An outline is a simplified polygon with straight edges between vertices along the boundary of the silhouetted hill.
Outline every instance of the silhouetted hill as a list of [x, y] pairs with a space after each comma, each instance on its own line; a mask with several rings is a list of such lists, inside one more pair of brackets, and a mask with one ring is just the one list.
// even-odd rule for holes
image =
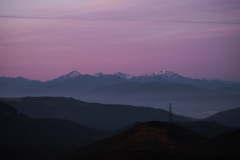
[[0, 102], [0, 107], [1, 105], [0, 110], [0, 115], [11, 113], [9, 114], [17, 114], [17, 110], [11, 106], [2, 102]]
[[[80, 124], [92, 128], [103, 130], [116, 130], [133, 123], [139, 121], [168, 121], [168, 112], [164, 110], [160, 109], [156, 109], [148, 107], [138, 107], [127, 105], [110, 105], [94, 103], [88, 103], [70, 98], [56, 97], [25, 97], [27, 98], [9, 99], [0, 99], [4, 102], [10, 104], [16, 108], [19, 112], [23, 113], [28, 116], [34, 118], [55, 118], [66, 119]], [[190, 121], [193, 119], [181, 116], [174, 115], [174, 120], [179, 121]]]
[[49, 160], [59, 156], [65, 153], [72, 151], [77, 148], [87, 144], [103, 138], [110, 135], [110, 133], [96, 130], [81, 126], [75, 123], [71, 122], [67, 120], [57, 119], [32, 119], [22, 114], [18, 114], [16, 110], [12, 107], [4, 103], [0, 103], [0, 129], [0, 159], [3, 160], [13, 159], [36, 160], [43, 160], [41, 159]]
[[166, 123], [160, 122], [145, 122], [131, 128], [117, 135], [112, 137], [89, 145], [71, 153], [68, 154], [58, 159], [61, 160], [69, 159], [67, 160], [83, 159], [81, 160], [90, 159], [128, 159], [126, 160], [135, 159], [144, 159], [143, 157], [150, 159], [154, 159], [162, 157], [161, 159], [166, 158], [165, 156], [170, 156], [172, 159], [175, 155], [173, 156], [167, 153], [180, 153], [186, 149], [190, 147], [200, 143], [206, 140], [206, 138], [186, 129], [173, 124]]
[[176, 122], [176, 124], [177, 124], [195, 132], [196, 132], [201, 135], [208, 137], [214, 137], [220, 135], [224, 133], [236, 131], [237, 129], [238, 128], [224, 126], [220, 124], [215, 121], [211, 121], [201, 120], [201, 121], [183, 122]]
[[206, 120], [209, 120], [216, 121], [223, 125], [228, 126], [236, 127], [240, 127], [240, 108], [236, 108], [234, 109], [233, 109], [225, 111], [219, 112], [207, 118]]
[[[203, 136], [211, 138], [225, 133], [236, 131], [238, 128], [224, 126], [215, 121], [197, 120], [199, 121], [183, 122], [174, 122], [174, 124], [178, 125], [195, 132]], [[143, 123], [141, 122], [136, 122], [132, 124], [131, 124], [120, 129], [115, 132], [115, 134], [118, 133], [118, 134], [124, 131], [137, 125]]]
[[229, 133], [224, 134], [211, 139], [206, 138], [194, 132], [174, 124], [165, 123], [161, 122], [146, 122], [137, 125], [121, 133], [110, 138], [105, 139], [91, 144], [81, 148], [73, 152], [67, 154], [59, 158], [58, 160], [78, 160], [76, 159], [86, 160], [146, 160], [144, 159], [153, 160], [163, 159], [170, 160], [189, 160], [194, 159], [198, 160], [207, 159], [207, 160], [214, 159], [239, 159], [240, 157], [239, 148], [240, 150], [240, 134], [239, 130], [235, 132]]
[[226, 133], [215, 137], [199, 145], [195, 148], [193, 150], [194, 153], [200, 154], [219, 155], [223, 156], [223, 158], [229, 156], [234, 157], [232, 158], [240, 159], [240, 130], [236, 130], [238, 131]]

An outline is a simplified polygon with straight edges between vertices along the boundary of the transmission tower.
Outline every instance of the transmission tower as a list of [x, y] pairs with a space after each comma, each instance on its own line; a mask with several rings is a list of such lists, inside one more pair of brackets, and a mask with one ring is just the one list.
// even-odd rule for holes
[[169, 105], [169, 123], [173, 123], [172, 116], [172, 111], [171, 102]]

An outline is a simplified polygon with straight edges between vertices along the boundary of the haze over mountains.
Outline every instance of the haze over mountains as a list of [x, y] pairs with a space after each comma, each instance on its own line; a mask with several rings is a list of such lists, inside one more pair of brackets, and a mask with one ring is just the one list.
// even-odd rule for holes
[[[154, 120], [161, 121], [168, 121], [168, 112], [164, 110], [160, 109], [156, 109], [148, 107], [139, 107], [127, 105], [110, 105], [94, 103], [88, 103], [74, 99], [70, 98], [58, 97], [24, 97], [26, 98], [0, 99], [0, 101], [9, 104], [15, 108], [20, 112], [32, 118], [53, 118], [66, 119], [82, 125], [97, 129], [104, 130], [109, 130], [111, 131], [116, 130], [136, 122], [143, 121], [150, 121]], [[184, 122], [193, 120], [192, 118], [176, 115], [174, 113], [174, 121], [182, 121]]]
[[[20, 112], [32, 118], [53, 118], [66, 119], [87, 127], [104, 130], [114, 131], [126, 126], [137, 122], [154, 121], [158, 121], [169, 122], [169, 112], [165, 110], [152, 108], [148, 107], [143, 107], [127, 105], [113, 105], [109, 104], [89, 103], [78, 100], [72, 98], [56, 97], [25, 97], [23, 98], [0, 98], [0, 101], [10, 105]], [[228, 110], [223, 112], [217, 113], [211, 116], [206, 119], [200, 119], [204, 122], [194, 122], [194, 126], [198, 126], [196, 129], [202, 130], [200, 126], [206, 127], [209, 129], [204, 129], [206, 133], [213, 132], [210, 134], [214, 135], [218, 133], [223, 133], [226, 131], [232, 131], [231, 128], [225, 128], [219, 124], [231, 127], [240, 127], [239, 119], [240, 115], [239, 108], [234, 108], [236, 109]], [[192, 125], [184, 122], [186, 122], [199, 121], [196, 119], [189, 117], [173, 114], [173, 118], [174, 122], [179, 122], [179, 125], [182, 125], [187, 128], [192, 129]], [[211, 123], [205, 123], [206, 120], [220, 123], [221, 124]], [[204, 132], [199, 132], [206, 136], [209, 136], [209, 134], [204, 134]], [[220, 114], [222, 116], [217, 116]]]
[[197, 79], [187, 78], [170, 71], [162, 71], [136, 76], [122, 73], [110, 74], [105, 74], [100, 72], [93, 75], [85, 74], [83, 75], [76, 71], [73, 71], [65, 75], [59, 77], [55, 79], [43, 82], [34, 80], [32, 81], [21, 77], [13, 78], [0, 77], [0, 96], [5, 97], [41, 96], [57, 96], [72, 97], [83, 101], [104, 103], [109, 104], [124, 104], [167, 109], [169, 103], [171, 102], [174, 106], [174, 113], [200, 118], [207, 117], [212, 114], [217, 112], [239, 107], [240, 101], [240, 83], [216, 80]]

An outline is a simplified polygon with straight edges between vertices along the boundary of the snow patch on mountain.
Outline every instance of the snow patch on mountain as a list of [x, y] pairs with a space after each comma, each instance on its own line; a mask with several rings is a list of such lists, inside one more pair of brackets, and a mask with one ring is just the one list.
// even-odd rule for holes
[[[145, 79], [152, 80], [156, 80], [156, 78], [159, 78], [176, 79], [183, 76], [181, 76], [175, 73], [170, 71], [162, 70], [163, 71], [159, 71], [150, 73], [146, 73], [141, 76], [135, 76], [130, 74], [126, 74], [121, 72], [118, 72], [114, 74], [106, 74], [100, 71], [96, 73], [93, 75], [92, 76], [98, 77], [102, 77], [117, 76], [121, 78], [122, 79], [126, 80], [130, 80], [135, 79], [135, 80], [141, 77]], [[55, 80], [62, 82], [66, 81], [67, 80], [81, 76], [81, 74], [77, 71], [73, 71], [56, 79]]]
[[160, 76], [164, 78], [176, 78], [180, 76], [180, 75], [177, 74], [171, 71], [162, 70], [164, 71], [159, 71], [150, 73], [146, 73], [142, 75], [143, 77], [147, 78], [151, 78], [155, 77]]
[[170, 79], [170, 77], [174, 79], [179, 77], [183, 77], [173, 72], [169, 71], [165, 71], [163, 75], [166, 77], [169, 77]]
[[[155, 77], [170, 78], [175, 79], [179, 77], [183, 77], [175, 73], [170, 71], [162, 70], [163, 71], [159, 71], [150, 73], [146, 73], [141, 76], [136, 76], [128, 74], [122, 73], [123, 72], [118, 72], [114, 74], [107, 74], [100, 71], [94, 74], [93, 76], [97, 77], [108, 76], [117, 76], [121, 78], [126, 80], [130, 80], [134, 78], [142, 77], [145, 78], [157, 78]], [[80, 73], [76, 71], [73, 71], [69, 73], [63, 76], [62, 76], [58, 78], [62, 80], [60, 81], [62, 81], [77, 77], [82, 74], [80, 74]]]
[[57, 81], [62, 83], [67, 80], [74, 78], [75, 78], [81, 75], [78, 71], [73, 71], [65, 75], [59, 77], [59, 78], [52, 80], [53, 81]]
[[96, 73], [95, 74], [94, 76], [98, 77], [102, 76], [106, 76], [108, 74], [103, 73], [100, 71]]
[[77, 77], [80, 75], [82, 75], [77, 71], [73, 71], [63, 76], [64, 79], [69, 79]]
[[114, 75], [121, 77], [120, 78], [129, 80], [133, 78], [135, 76], [132, 75], [119, 72], [115, 73]]

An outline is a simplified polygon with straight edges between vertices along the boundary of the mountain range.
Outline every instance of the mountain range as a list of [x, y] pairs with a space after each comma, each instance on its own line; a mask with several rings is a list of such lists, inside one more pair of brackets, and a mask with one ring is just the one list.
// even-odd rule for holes
[[120, 104], [142, 106], [166, 109], [171, 101], [175, 106], [174, 113], [200, 118], [208, 117], [211, 114], [222, 111], [239, 107], [240, 99], [240, 83], [236, 82], [223, 81], [217, 80], [195, 79], [184, 77], [176, 73], [169, 71], [161, 71], [153, 73], [147, 73], [140, 76], [136, 76], [122, 73], [106, 74], [99, 72], [94, 75], [82, 74], [76, 71], [73, 71], [65, 75], [59, 77], [55, 79], [43, 82], [35, 80], [30, 80], [20, 77], [14, 78], [0, 77], [0, 97], [14, 97], [37, 96], [57, 96], [70, 97], [89, 102], [95, 102], [109, 104]]
[[227, 81], [223, 81], [215, 79], [213, 80], [201, 79], [197, 79], [187, 78], [180, 75], [171, 71], [161, 71], [150, 73], [146, 73], [142, 75], [138, 76], [131, 75], [119, 72], [114, 74], [106, 74], [99, 72], [93, 75], [87, 74], [81, 74], [77, 71], [72, 71], [72, 72], [54, 79], [43, 82], [36, 80], [31, 80], [21, 77], [14, 78], [6, 77], [0, 77], [0, 84], [1, 88], [6, 90], [11, 88], [13, 89], [26, 88], [30, 88], [27, 86], [38, 85], [44, 85], [42, 86], [49, 85], [55, 83], [61, 83], [61, 84], [73, 82], [80, 84], [83, 83], [87, 86], [83, 89], [91, 89], [87, 82], [93, 87], [100, 87], [100, 86], [116, 84], [123, 82], [146, 82], [161, 81], [165, 82], [165, 81], [195, 86], [195, 87], [207, 89], [212, 89], [228, 87], [237, 88], [235, 87], [240, 87], [240, 83], [238, 82]]

